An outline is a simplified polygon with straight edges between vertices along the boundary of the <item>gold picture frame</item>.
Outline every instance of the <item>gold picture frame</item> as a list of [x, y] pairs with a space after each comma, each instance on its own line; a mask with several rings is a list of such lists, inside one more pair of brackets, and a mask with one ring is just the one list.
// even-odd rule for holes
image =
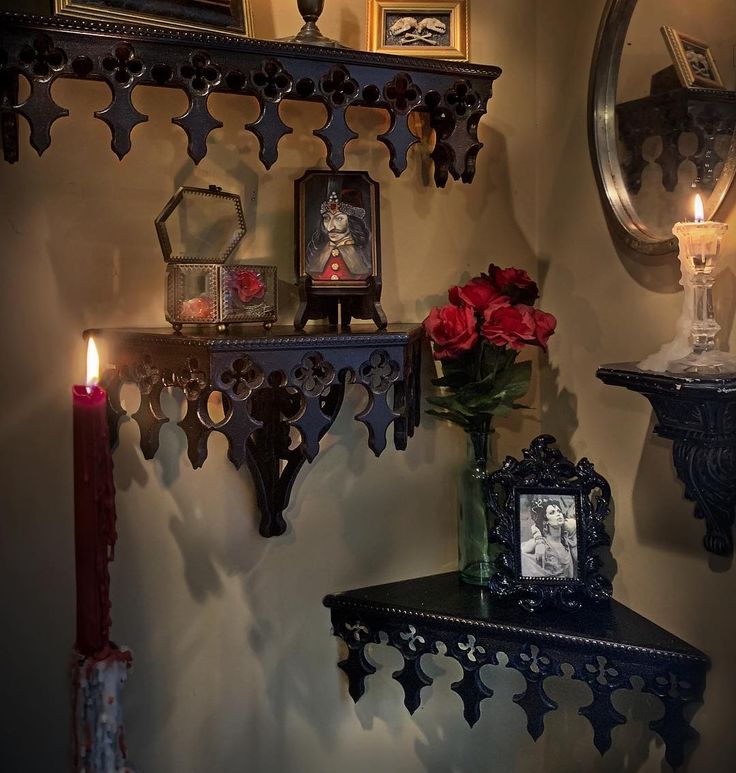
[[179, 0], [157, 0], [155, 12], [151, 12], [149, 0], [54, 0], [54, 14], [90, 20], [132, 24], [153, 25], [176, 30], [227, 34], [242, 37], [253, 37], [253, 18], [249, 0], [190, 0], [186, 3]]
[[661, 30], [679, 79], [684, 87], [700, 87], [724, 90], [725, 86], [712, 55], [708, 44], [689, 35], [681, 33], [669, 26], [662, 26]]
[[367, 49], [372, 52], [468, 61], [469, 54], [468, 35], [468, 0], [456, 0], [452, 3], [439, 0], [426, 0], [422, 2], [413, 2], [409, 0], [367, 0]]

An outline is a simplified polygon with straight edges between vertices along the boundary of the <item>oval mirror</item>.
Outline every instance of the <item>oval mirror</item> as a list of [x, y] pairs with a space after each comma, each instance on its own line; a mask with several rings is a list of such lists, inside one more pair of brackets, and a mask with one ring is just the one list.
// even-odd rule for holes
[[736, 4], [731, 0], [702, 0], [696, 3], [674, 3], [669, 0], [609, 0], [602, 18], [592, 64], [589, 93], [589, 141], [598, 186], [610, 226], [632, 249], [651, 255], [677, 251], [677, 242], [672, 235], [673, 223], [693, 218], [693, 195], [699, 192], [705, 204], [706, 218], [713, 218], [736, 173], [736, 97], [733, 62], [733, 31], [736, 27]]

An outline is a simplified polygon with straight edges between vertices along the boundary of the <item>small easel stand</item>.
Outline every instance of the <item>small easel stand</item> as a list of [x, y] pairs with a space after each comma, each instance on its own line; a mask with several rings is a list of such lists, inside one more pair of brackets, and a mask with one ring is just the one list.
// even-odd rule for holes
[[355, 288], [348, 287], [346, 282], [340, 282], [340, 287], [332, 288], [313, 285], [313, 279], [308, 276], [301, 276], [298, 285], [300, 303], [295, 316], [294, 328], [302, 330], [309, 320], [327, 319], [329, 324], [336, 327], [338, 323], [338, 313], [341, 326], [346, 327], [350, 325], [352, 319], [371, 319], [379, 330], [387, 327], [387, 319], [380, 302], [381, 290], [380, 277], [370, 277], [368, 286], [363, 282], [357, 283]]

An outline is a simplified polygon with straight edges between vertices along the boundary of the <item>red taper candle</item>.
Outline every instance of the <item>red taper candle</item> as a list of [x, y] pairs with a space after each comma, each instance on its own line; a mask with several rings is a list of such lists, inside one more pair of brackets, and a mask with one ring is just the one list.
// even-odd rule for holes
[[90, 337], [88, 344], [87, 385], [73, 385], [73, 419], [76, 575], [77, 605], [77, 624], [76, 647], [80, 654], [87, 656], [102, 652], [109, 644], [110, 616], [109, 574], [108, 563], [113, 558], [116, 538], [115, 494], [112, 471], [112, 462], [106, 413], [107, 396], [105, 390], [97, 385], [99, 362], [94, 342]]

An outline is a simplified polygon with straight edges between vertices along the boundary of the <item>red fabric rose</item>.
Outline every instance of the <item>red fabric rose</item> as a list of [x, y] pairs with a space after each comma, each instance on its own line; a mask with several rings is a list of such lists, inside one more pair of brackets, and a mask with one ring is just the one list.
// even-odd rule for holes
[[481, 313], [491, 306], [495, 308], [510, 303], [509, 298], [498, 290], [491, 282], [488, 276], [482, 275], [472, 279], [464, 286], [453, 286], [448, 293], [450, 302], [458, 306], [465, 304]]
[[262, 298], [265, 293], [265, 286], [257, 272], [247, 269], [239, 269], [229, 273], [227, 279], [229, 289], [236, 294], [242, 303], [248, 303], [253, 300]]
[[535, 335], [538, 345], [546, 349], [550, 337], [555, 332], [557, 321], [553, 315], [539, 310], [534, 310], [534, 318], [536, 326]]
[[436, 307], [432, 309], [423, 324], [426, 332], [434, 344], [434, 358], [439, 360], [457, 357], [460, 353], [470, 350], [475, 344], [478, 339], [475, 316], [472, 308], [465, 306], [446, 305], [440, 308]]
[[534, 310], [524, 305], [488, 308], [484, 314], [484, 322], [481, 328], [482, 335], [492, 343], [498, 346], [507, 345], [516, 350], [521, 350], [527, 344], [536, 343], [535, 330]]
[[182, 301], [180, 308], [180, 315], [185, 318], [205, 320], [211, 319], [215, 313], [215, 308], [214, 301], [206, 295], [202, 295], [197, 297]]
[[511, 267], [503, 269], [490, 263], [488, 271], [489, 280], [496, 289], [510, 297], [513, 303], [521, 303], [531, 305], [539, 296], [538, 286], [524, 270]]

